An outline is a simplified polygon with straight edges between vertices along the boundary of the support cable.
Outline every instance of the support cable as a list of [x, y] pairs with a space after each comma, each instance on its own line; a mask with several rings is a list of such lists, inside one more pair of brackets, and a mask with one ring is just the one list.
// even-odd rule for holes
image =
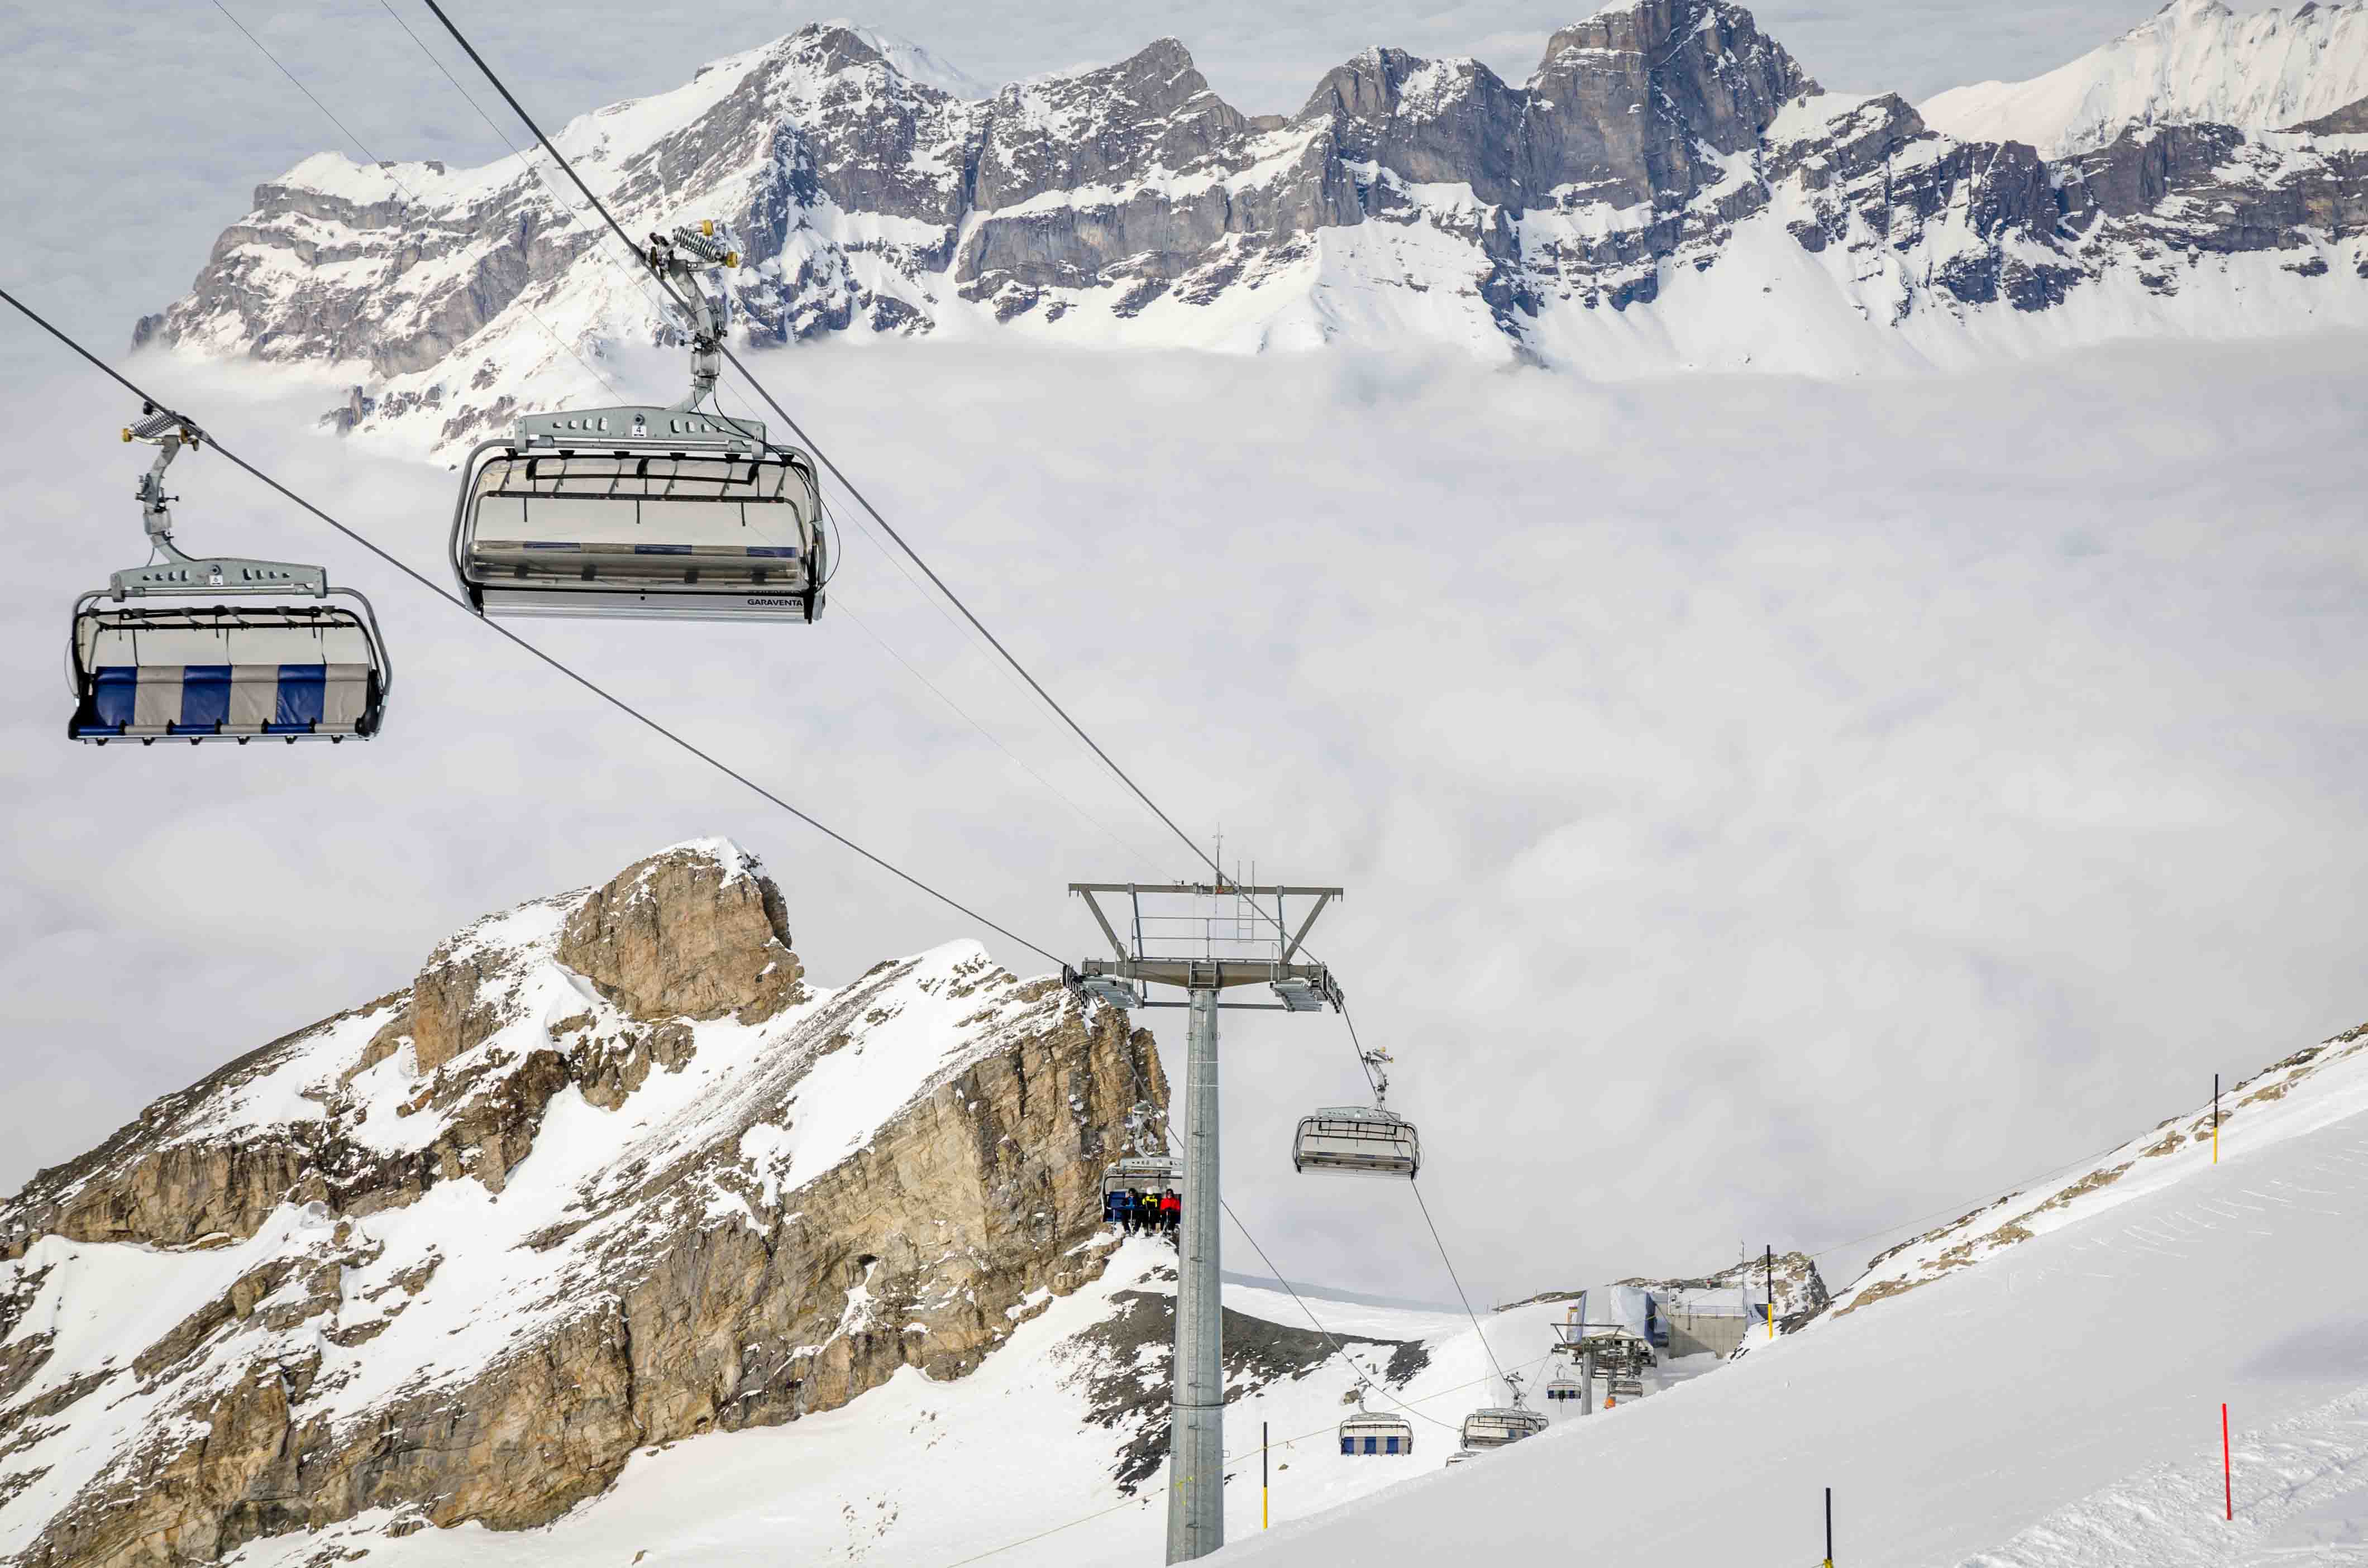
[[[1057, 965], [1062, 960], [1049, 949], [1020, 936], [841, 834], [542, 649], [495, 621], [473, 614], [462, 601], [428, 577], [223, 446], [209, 431], [208, 447], [234, 466], [496, 634], [685, 751], [877, 868], [948, 907]], [[136, 384], [6, 290], [0, 287], [0, 299], [133, 395], [168, 413], [167, 405]]]

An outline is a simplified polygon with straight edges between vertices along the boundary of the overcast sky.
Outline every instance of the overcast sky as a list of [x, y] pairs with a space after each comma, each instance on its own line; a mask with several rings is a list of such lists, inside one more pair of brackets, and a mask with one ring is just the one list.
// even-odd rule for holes
[[[1430, 1199], [1484, 1294], [1723, 1262], [1742, 1244], [1830, 1245], [1839, 1283], [1878, 1234], [2124, 1137], [2235, 1075], [2368, 1017], [2359, 959], [2368, 571], [2355, 525], [2367, 472], [2368, 350], [2335, 335], [2302, 344], [2122, 347], [1977, 376], [1871, 385], [1715, 378], [1616, 386], [1430, 358], [1102, 356], [937, 344], [820, 347], [798, 361], [801, 413], [1162, 802], [1274, 872], [1350, 887], [1322, 940], [1426, 1133]], [[368, 747], [83, 749], [66, 744], [60, 658], [71, 595], [141, 558], [120, 395], [9, 321], [0, 323], [17, 595], [0, 622], [0, 775], [11, 809], [0, 940], [13, 1093], [0, 1103], [0, 1187], [87, 1146], [149, 1099], [277, 1035], [404, 983], [440, 937], [488, 909], [598, 879], [666, 842], [723, 831], [773, 865], [811, 971], [825, 983], [972, 930], [618, 721], [200, 453], [174, 472], [185, 535], [212, 547], [325, 562], [380, 600], [401, 666], [389, 733]], [[1095, 946], [1065, 881], [1179, 871], [1153, 823], [860, 537], [823, 628], [542, 628], [533, 633], [852, 834], [1061, 952]], [[184, 285], [248, 190], [335, 135], [211, 9], [47, 9], [0, 65], [19, 131], [4, 199], [25, 221], [0, 272], [108, 347]], [[871, 16], [990, 77], [1112, 54], [1173, 31], [1246, 109], [1290, 108], [1323, 66], [1376, 38], [1524, 70], [1554, 13], [1105, 10], [1040, 6], [983, 17]], [[1292, 1178], [1283, 1154], [1292, 1117], [1358, 1082], [1336, 1022], [1256, 1018], [1227, 1028], [1228, 1190], [1287, 1272], [1405, 1297], [1442, 1293], [1402, 1191]], [[336, 389], [145, 357], [137, 363], [235, 445], [437, 572], [450, 477], [310, 433]], [[1867, 8], [1767, 17], [1829, 84], [1908, 85], [2042, 69], [2128, 23], [2139, 9]], [[666, 14], [483, 7], [484, 40], [560, 119], [786, 28], [797, 15], [722, 6]], [[380, 155], [485, 156], [383, 9], [239, 8]]]

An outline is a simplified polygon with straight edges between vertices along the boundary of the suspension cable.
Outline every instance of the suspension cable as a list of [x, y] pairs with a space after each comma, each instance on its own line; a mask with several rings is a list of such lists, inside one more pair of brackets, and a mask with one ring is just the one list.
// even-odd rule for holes
[[[899, 881], [1052, 962], [1063, 961], [1047, 949], [1022, 937], [834, 829], [540, 647], [493, 620], [474, 614], [461, 599], [400, 559], [226, 448], [208, 431], [208, 446], [226, 460], [472, 619], [700, 760]], [[171, 412], [164, 403], [136, 384], [3, 287], [0, 299], [130, 392], [159, 409]]]

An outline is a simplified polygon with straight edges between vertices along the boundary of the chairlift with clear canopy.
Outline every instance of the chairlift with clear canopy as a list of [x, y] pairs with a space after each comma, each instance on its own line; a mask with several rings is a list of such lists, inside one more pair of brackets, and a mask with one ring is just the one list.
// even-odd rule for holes
[[728, 416], [711, 406], [729, 322], [729, 290], [703, 287], [702, 276], [740, 262], [727, 234], [711, 222], [652, 236], [647, 257], [685, 314], [691, 347], [691, 392], [681, 403], [523, 415], [510, 434], [478, 444], [468, 458], [450, 536], [449, 555], [463, 593], [479, 614], [500, 617], [612, 618], [809, 623], [820, 617], [829, 572], [817, 472], [808, 453], [768, 440], [763, 422]]
[[[76, 598], [67, 653], [69, 685], [76, 705], [67, 731], [74, 740], [103, 745], [111, 741], [217, 741], [369, 739], [379, 732], [392, 682], [391, 665], [370, 603], [358, 590], [330, 587], [324, 567], [298, 563], [184, 554], [175, 540], [162, 478], [181, 449], [202, 445], [204, 432], [180, 416], [148, 404], [121, 437], [161, 449], [138, 487], [145, 529], [160, 560], [110, 575], [108, 586]], [[155, 598], [211, 598], [204, 606], [133, 604]]]
[[1483, 1450], [1500, 1448], [1547, 1430], [1548, 1421], [1544, 1415], [1525, 1408], [1519, 1372], [1506, 1372], [1503, 1379], [1511, 1392], [1510, 1405], [1475, 1409], [1463, 1419], [1461, 1431], [1462, 1445], [1467, 1449]]
[[1375, 1103], [1371, 1107], [1357, 1106], [1324, 1108], [1300, 1119], [1292, 1153], [1295, 1170], [1413, 1180], [1420, 1168], [1419, 1141], [1415, 1124], [1386, 1108], [1387, 1064], [1392, 1059], [1385, 1050], [1375, 1048], [1360, 1053], [1372, 1073]]
[[1408, 1455], [1414, 1450], [1412, 1424], [1400, 1415], [1365, 1410], [1360, 1394], [1358, 1410], [1339, 1425], [1338, 1436], [1342, 1456], [1385, 1455]]

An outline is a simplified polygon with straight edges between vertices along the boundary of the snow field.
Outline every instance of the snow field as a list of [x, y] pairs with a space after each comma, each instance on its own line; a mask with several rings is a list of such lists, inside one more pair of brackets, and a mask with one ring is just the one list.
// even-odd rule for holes
[[[1720, 1375], [1588, 1426], [1567, 1425], [1441, 1478], [1232, 1547], [1224, 1561], [1316, 1564], [1353, 1561], [1714, 1562], [1780, 1552], [1808, 1562], [1818, 1551], [1823, 1488], [1835, 1488], [1838, 1561], [1905, 1564], [1978, 1563], [2163, 1568], [2192, 1562], [2341, 1562], [2368, 1511], [2368, 1254], [2358, 1244], [2368, 1211], [2368, 1054], [2353, 1053], [2225, 1140], [2219, 1165], [2191, 1153], [2111, 1201], [2072, 1205], [2064, 1223], [1922, 1288], [1755, 1348]], [[2218, 1411], [2229, 1403], [2237, 1445], [2237, 1528], [2220, 1520]]]

